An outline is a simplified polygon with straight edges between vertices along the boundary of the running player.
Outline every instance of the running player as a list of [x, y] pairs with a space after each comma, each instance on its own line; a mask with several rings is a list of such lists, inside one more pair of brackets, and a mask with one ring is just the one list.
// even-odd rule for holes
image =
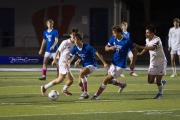
[[[39, 49], [39, 54], [42, 54], [42, 52], [45, 46], [46, 46], [46, 51], [44, 57], [43, 64], [42, 73], [42, 77], [38, 79], [41, 80], [46, 80], [47, 62], [48, 64], [49, 59], [54, 57], [55, 53], [58, 48], [58, 36], [59, 38], [58, 33], [58, 31], [54, 29], [53, 30], [54, 21], [50, 19], [48, 19], [46, 23], [47, 27], [47, 31], [46, 29], [43, 34], [43, 38], [40, 50]], [[59, 56], [57, 56], [56, 61], [58, 61]], [[57, 75], [58, 73], [58, 65], [57, 67]]]
[[109, 67], [109, 66], [105, 61], [102, 56], [102, 55], [99, 54], [97, 50], [96, 50], [92, 47], [89, 45], [82, 42], [82, 38], [81, 34], [76, 34], [75, 37], [75, 45], [72, 50], [71, 49], [70, 55], [66, 61], [66, 63], [64, 67], [67, 68], [68, 66], [69, 60], [75, 55], [82, 61], [82, 65], [83, 67], [81, 71], [80, 70], [79, 78], [81, 78], [81, 80], [84, 90], [79, 99], [87, 99], [89, 98], [88, 87], [87, 89], [88, 85], [87, 78], [86, 76], [92, 73], [97, 67], [97, 63], [95, 59], [95, 53], [96, 55], [102, 62], [105, 68], [108, 69]]
[[179, 64], [180, 62], [180, 29], [179, 24], [180, 20], [177, 18], [176, 17], [173, 21], [174, 27], [170, 28], [169, 33], [168, 37], [169, 36], [168, 44], [169, 48], [168, 46], [168, 51], [170, 51], [171, 63], [173, 74], [169, 77], [174, 77], [177, 75], [176, 71], [176, 66], [175, 61], [176, 53], [179, 57]]
[[130, 68], [134, 68], [135, 63], [137, 54], [137, 51], [134, 45], [130, 39], [127, 39], [122, 36], [123, 32], [120, 26], [113, 26], [112, 28], [112, 32], [113, 36], [110, 39], [108, 43], [105, 47], [105, 50], [108, 51], [114, 51], [113, 59], [109, 69], [108, 71], [108, 75], [106, 76], [98, 90], [91, 99], [92, 100], [97, 100], [99, 96], [104, 90], [106, 88], [107, 84], [112, 84], [117, 86], [120, 87], [119, 91], [117, 92], [121, 93], [123, 89], [127, 86], [127, 83], [123, 83], [114, 79], [121, 75], [124, 70], [126, 69], [127, 63], [127, 54], [129, 49], [131, 49], [133, 54], [133, 60], [131, 64], [130, 63]]
[[149, 51], [150, 57], [150, 62], [148, 74], [148, 83], [153, 84], [157, 84], [158, 88], [158, 94], [153, 98], [156, 99], [161, 99], [163, 96], [163, 87], [166, 82], [166, 80], [162, 80], [163, 74], [164, 76], [165, 70], [166, 58], [164, 53], [162, 44], [161, 39], [157, 36], [155, 35], [156, 31], [154, 25], [148, 25], [146, 28], [146, 46], [142, 46], [135, 44], [136, 47], [142, 49], [143, 49], [140, 54], [139, 52], [138, 55], [142, 55], [143, 54], [147, 51]]
[[57, 78], [53, 80], [47, 84], [43, 86], [41, 86], [41, 92], [44, 97], [44, 95], [47, 89], [53, 86], [63, 82], [66, 77], [68, 80], [65, 84], [63, 88], [62, 92], [67, 95], [72, 95], [72, 93], [71, 93], [67, 90], [73, 82], [74, 79], [72, 74], [71, 73], [70, 68], [70, 64], [73, 58], [72, 56], [72, 58], [68, 63], [68, 64], [67, 68], [64, 68], [65, 63], [66, 65], [66, 60], [69, 55], [71, 50], [74, 46], [75, 45], [74, 42], [74, 38], [77, 33], [78, 33], [78, 29], [76, 28], [72, 28], [69, 33], [70, 34], [70, 38], [66, 40], [62, 41], [62, 42], [59, 47], [55, 54], [54, 59], [52, 63], [52, 65], [57, 64], [56, 58], [59, 54], [60, 52], [59, 67], [59, 74], [58, 78]]
[[[124, 38], [129, 39], [130, 39], [130, 34], [127, 30], [128, 26], [128, 23], [126, 22], [122, 22], [120, 25], [120, 26], [123, 31], [122, 35], [123, 35]], [[133, 59], [133, 55], [130, 49], [129, 49], [128, 53], [128, 57], [130, 61], [130, 64], [132, 64]], [[134, 68], [131, 68], [130, 71], [130, 75], [132, 76], [136, 76], [134, 77], [139, 76], [134, 72]], [[123, 74], [120, 75], [121, 77], [125, 77], [125, 75]]]

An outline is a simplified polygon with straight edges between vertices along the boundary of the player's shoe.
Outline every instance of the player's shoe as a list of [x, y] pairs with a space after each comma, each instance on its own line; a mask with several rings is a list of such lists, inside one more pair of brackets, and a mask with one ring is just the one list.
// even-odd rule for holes
[[123, 74], [120, 75], [121, 77], [125, 77], [125, 75]]
[[138, 75], [134, 72], [130, 72], [130, 75], [133, 76], [137, 77]]
[[45, 86], [41, 86], [41, 92], [42, 96], [44, 96], [46, 91], [47, 90], [43, 87]]
[[67, 90], [62, 90], [62, 94], [63, 93], [68, 96], [71, 96], [73, 94], [71, 93]]
[[46, 77], [42, 77], [40, 78], [38, 79], [40, 80], [46, 80]]
[[127, 85], [127, 83], [123, 83], [122, 86], [121, 88], [120, 86], [120, 90], [119, 88], [118, 93], [121, 93], [123, 90]]
[[164, 95], [159, 93], [156, 95], [157, 96], [153, 98], [155, 99], [161, 99], [163, 96]]
[[178, 75], [175, 73], [173, 73], [170, 77], [172, 78]]
[[161, 83], [162, 81], [163, 87], [166, 83], [166, 80], [162, 80]]
[[94, 95], [91, 99], [92, 100], [98, 100], [98, 96]]
[[89, 94], [87, 92], [83, 92], [80, 97], [79, 99], [88, 99], [89, 98]]

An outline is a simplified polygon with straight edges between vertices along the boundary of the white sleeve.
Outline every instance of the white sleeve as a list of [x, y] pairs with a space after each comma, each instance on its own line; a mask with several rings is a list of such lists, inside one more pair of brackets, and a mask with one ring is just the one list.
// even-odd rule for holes
[[172, 36], [171, 29], [169, 30], [168, 39], [168, 47], [171, 47], [171, 42]]
[[59, 51], [60, 52], [64, 50], [65, 45], [65, 41], [63, 41], [60, 45], [58, 49]]

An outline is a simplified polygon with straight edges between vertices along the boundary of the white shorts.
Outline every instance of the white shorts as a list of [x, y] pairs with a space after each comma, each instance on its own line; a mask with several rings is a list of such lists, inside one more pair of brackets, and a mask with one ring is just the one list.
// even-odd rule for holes
[[[88, 65], [88, 66], [85, 67], [88, 68], [90, 70], [90, 74], [86, 75], [88, 78], [89, 76], [93, 71], [97, 69], [98, 68], [92, 65]], [[83, 68], [80, 70], [81, 71]]]
[[164, 75], [165, 73], [165, 66], [167, 65], [164, 64], [163, 64], [156, 66], [150, 65], [149, 67], [148, 74], [151, 75]]
[[132, 51], [129, 51], [128, 54], [128, 58], [134, 57], [133, 56], [133, 55]]
[[180, 50], [171, 50], [170, 54], [175, 54], [180, 55]]
[[[55, 53], [45, 52], [44, 57], [51, 58], [53, 58], [55, 55]], [[56, 58], [58, 59], [59, 58], [59, 54]]]
[[68, 74], [66, 73], [71, 72], [69, 66], [68, 68], [64, 68], [64, 65], [60, 65], [59, 68], [59, 73], [64, 74]]
[[123, 68], [116, 66], [113, 64], [111, 64], [109, 70], [108, 69], [108, 74], [110, 74], [115, 78], [119, 77], [123, 72], [125, 69], [126, 68]]

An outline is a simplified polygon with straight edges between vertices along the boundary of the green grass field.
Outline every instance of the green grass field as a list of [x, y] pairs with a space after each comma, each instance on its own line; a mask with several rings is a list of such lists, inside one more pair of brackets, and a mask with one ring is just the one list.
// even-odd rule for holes
[[[147, 71], [137, 71], [140, 77], [133, 77], [129, 76], [129, 72], [127, 71], [124, 72], [127, 77], [121, 78], [117, 78], [123, 82], [127, 82], [128, 85], [120, 95], [117, 92], [119, 88], [116, 86], [108, 85], [104, 92], [100, 95], [99, 100], [93, 101], [89, 99], [83, 100], [78, 100], [81, 92], [78, 86], [77, 81], [78, 72], [73, 72], [75, 79], [74, 84], [68, 90], [73, 93], [73, 96], [66, 96], [63, 94], [61, 92], [64, 82], [61, 84], [48, 89], [46, 93], [53, 89], [60, 91], [60, 98], [56, 101], [52, 101], [47, 97], [47, 93], [44, 97], [40, 95], [40, 86], [45, 84], [49, 82], [56, 77], [56, 72], [47, 72], [47, 77], [46, 81], [39, 81], [38, 78], [41, 74], [41, 72], [0, 72], [0, 120], [55, 120], [176, 120], [180, 119], [180, 77], [170, 78], [171, 71], [168, 71], [166, 76], [162, 78], [168, 80], [164, 87], [164, 95], [162, 99], [158, 100], [153, 99], [157, 93], [157, 87], [154, 83], [153, 85], [147, 83]], [[97, 91], [106, 73], [104, 72], [99, 72], [95, 71], [88, 79], [89, 83], [88, 88], [89, 88], [90, 98]]]

